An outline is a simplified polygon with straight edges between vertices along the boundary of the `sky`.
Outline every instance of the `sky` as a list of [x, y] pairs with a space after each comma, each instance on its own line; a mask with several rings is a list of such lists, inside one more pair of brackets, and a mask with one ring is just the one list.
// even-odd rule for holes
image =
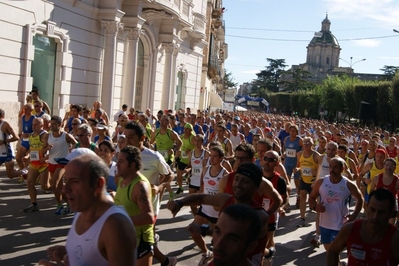
[[239, 85], [257, 78], [256, 74], [265, 69], [268, 64], [266, 58], [279, 59], [284, 59], [288, 66], [306, 63], [307, 46], [316, 32], [321, 31], [321, 23], [327, 13], [331, 24], [330, 29], [333, 35], [337, 38], [341, 48], [339, 63], [341, 67], [349, 67], [352, 56], [352, 66], [355, 73], [384, 73], [380, 70], [384, 65], [399, 66], [399, 34], [393, 32], [393, 28], [399, 30], [399, 1], [394, 0], [267, 0], [223, 0], [223, 5], [225, 9], [223, 16], [225, 23], [225, 41], [228, 45], [228, 57], [225, 61], [225, 67]]

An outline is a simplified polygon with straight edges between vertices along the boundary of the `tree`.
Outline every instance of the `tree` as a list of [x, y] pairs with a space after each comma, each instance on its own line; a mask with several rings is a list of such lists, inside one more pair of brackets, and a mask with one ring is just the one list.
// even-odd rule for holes
[[384, 67], [380, 69], [380, 70], [384, 72], [385, 78], [385, 80], [393, 80], [394, 77], [397, 72], [398, 72], [399, 68], [398, 66], [392, 66], [384, 65]]
[[286, 91], [295, 91], [308, 90], [313, 88], [316, 86], [311, 82], [307, 80], [311, 77], [311, 73], [307, 71], [303, 70], [299, 68], [297, 68], [293, 70], [286, 71], [284, 75], [284, 86]]
[[264, 88], [270, 91], [274, 92], [278, 92], [279, 90], [279, 80], [281, 76], [284, 72], [284, 70], [287, 66], [285, 63], [285, 59], [274, 59], [268, 58], [265, 60], [267, 60], [269, 64], [270, 65], [266, 66], [266, 69], [256, 74], [258, 78], [256, 80], [254, 85], [259, 87], [260, 88]]
[[224, 86], [226, 89], [231, 87], [235, 87], [239, 84], [235, 82], [234, 83], [234, 78], [232, 76], [232, 72], [227, 72], [226, 68], [225, 70], [224, 68]]

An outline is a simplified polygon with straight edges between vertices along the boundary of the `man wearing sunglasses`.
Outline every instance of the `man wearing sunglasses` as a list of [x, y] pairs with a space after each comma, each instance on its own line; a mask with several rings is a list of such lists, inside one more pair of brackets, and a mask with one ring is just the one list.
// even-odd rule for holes
[[[277, 167], [280, 162], [280, 158], [277, 152], [270, 150], [268, 150], [261, 159], [261, 163], [263, 175], [263, 177], [270, 181], [274, 188], [278, 192], [282, 199], [282, 206], [287, 202], [288, 195], [287, 190], [287, 184], [284, 178], [283, 179], [277, 171]], [[273, 256], [275, 252], [274, 237], [275, 232], [277, 228], [278, 216], [278, 212], [283, 217], [285, 213], [284, 210], [280, 204], [280, 208], [276, 211], [272, 213], [269, 212], [270, 215], [268, 223], [268, 228], [264, 261], [264, 265], [267, 265], [266, 263], [270, 263], [268, 265], [271, 265]], [[269, 198], [267, 195], [263, 195], [262, 199], [262, 206], [267, 212], [273, 203], [273, 199]]]

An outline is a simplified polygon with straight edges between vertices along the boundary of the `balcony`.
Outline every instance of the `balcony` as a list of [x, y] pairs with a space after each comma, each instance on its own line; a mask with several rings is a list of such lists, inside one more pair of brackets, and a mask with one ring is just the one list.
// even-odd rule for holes
[[212, 18], [217, 19], [218, 19], [222, 16], [223, 10], [222, 8], [217, 8], [213, 10], [212, 13]]
[[211, 26], [213, 30], [219, 29], [223, 24], [223, 21], [220, 19], [212, 19]]
[[191, 37], [201, 39], [205, 38], [205, 34], [206, 26], [205, 16], [199, 13], [193, 12], [193, 31], [189, 33]]

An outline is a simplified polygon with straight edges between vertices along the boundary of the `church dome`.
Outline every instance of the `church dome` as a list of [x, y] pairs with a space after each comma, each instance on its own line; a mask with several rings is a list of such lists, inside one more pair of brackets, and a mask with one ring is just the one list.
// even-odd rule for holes
[[339, 44], [337, 38], [330, 32], [325, 32], [319, 31], [321, 32], [317, 32], [310, 42], [310, 45], [318, 44], [322, 44], [326, 43], [327, 44], [331, 44], [335, 46], [339, 46]]

